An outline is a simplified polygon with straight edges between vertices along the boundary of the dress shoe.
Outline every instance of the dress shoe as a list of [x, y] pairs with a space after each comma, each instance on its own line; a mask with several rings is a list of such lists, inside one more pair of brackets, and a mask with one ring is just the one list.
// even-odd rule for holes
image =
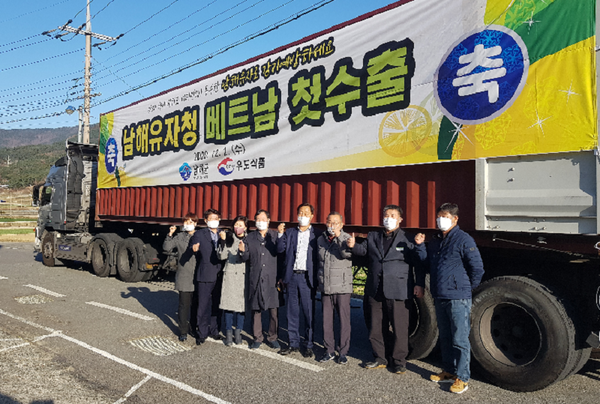
[[179, 335], [178, 340], [182, 342], [187, 340], [187, 335], [183, 334], [181, 335]]
[[276, 339], [275, 341], [271, 341], [267, 342], [268, 346], [273, 349], [281, 349], [280, 345]]
[[214, 340], [219, 341], [223, 339], [223, 338], [220, 333], [209, 336]]
[[200, 345], [204, 343], [206, 340], [206, 338], [197, 337], [196, 340], [196, 345]]
[[299, 348], [297, 347], [286, 347], [288, 348], [281, 349], [278, 353], [281, 355], [288, 355], [297, 352], [299, 352]]
[[314, 355], [313, 350], [311, 348], [307, 348], [302, 352], [302, 356], [305, 358], [312, 358]]
[[368, 362], [364, 364], [364, 368], [369, 369], [374, 369], [383, 368], [387, 367], [387, 363], [383, 362], [381, 359], [377, 358], [375, 359], [377, 360], [370, 362]]
[[399, 365], [398, 366], [394, 366], [392, 372], [398, 374], [402, 374], [406, 373], [407, 369], [403, 366]]

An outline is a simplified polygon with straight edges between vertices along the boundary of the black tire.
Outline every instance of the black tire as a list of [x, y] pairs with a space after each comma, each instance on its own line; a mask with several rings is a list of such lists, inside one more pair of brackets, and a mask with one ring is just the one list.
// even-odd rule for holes
[[409, 335], [409, 354], [407, 360], [420, 359], [427, 357], [437, 345], [439, 335], [439, 331], [437, 325], [437, 320], [435, 311], [434, 300], [428, 288], [425, 288], [424, 298], [413, 298], [413, 304], [410, 310]]
[[92, 268], [94, 274], [99, 277], [106, 277], [110, 275], [110, 255], [108, 247], [106, 242], [102, 239], [97, 239], [93, 241], [91, 246], [90, 261]]
[[42, 261], [45, 266], [52, 267], [56, 266], [56, 261], [54, 257], [55, 251], [54, 240], [54, 236], [52, 232], [45, 231], [42, 237], [41, 249], [42, 257]]
[[540, 390], [566, 377], [576, 366], [578, 357], [575, 347], [575, 327], [563, 304], [542, 284], [524, 277], [510, 276], [491, 279], [480, 286], [473, 297], [471, 341], [473, 356], [485, 377], [496, 385], [509, 390], [524, 392]]
[[143, 242], [136, 238], [129, 238], [123, 240], [118, 244], [116, 261], [118, 274], [120, 279], [125, 282], [138, 282], [142, 280], [147, 273], [140, 270], [140, 266], [143, 265]]

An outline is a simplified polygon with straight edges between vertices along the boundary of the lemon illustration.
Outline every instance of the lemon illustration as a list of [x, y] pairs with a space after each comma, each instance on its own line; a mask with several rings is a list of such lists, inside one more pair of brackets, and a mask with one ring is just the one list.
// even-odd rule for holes
[[383, 150], [388, 154], [395, 157], [403, 157], [411, 154], [419, 150], [430, 134], [432, 126], [431, 117], [427, 110], [419, 106], [413, 105], [409, 105], [406, 109], [390, 112], [385, 116], [380, 125], [379, 132], [379, 142]]

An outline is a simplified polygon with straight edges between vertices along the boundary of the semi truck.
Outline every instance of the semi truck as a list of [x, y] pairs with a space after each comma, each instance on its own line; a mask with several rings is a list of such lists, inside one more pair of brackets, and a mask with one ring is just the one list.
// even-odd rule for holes
[[[185, 213], [219, 209], [225, 225], [239, 214], [252, 218], [257, 209], [269, 209], [272, 222], [294, 223], [296, 206], [307, 201], [316, 207], [315, 226], [323, 226], [330, 211], [342, 212], [346, 230], [364, 235], [381, 227], [381, 208], [388, 203], [402, 206], [406, 231], [434, 235], [437, 206], [450, 201], [460, 206], [459, 225], [476, 240], [484, 260], [485, 278], [473, 295], [471, 341], [476, 372], [501, 387], [516, 391], [534, 391], [558, 382], [582, 369], [599, 342], [600, 316], [600, 219], [598, 212], [600, 165], [598, 154], [596, 8], [595, 0], [471, 0], [415, 0], [401, 1], [183, 85], [101, 115], [98, 145], [67, 143], [66, 155], [54, 164], [41, 191], [36, 243], [47, 267], [62, 259], [88, 262], [96, 276], [118, 275], [126, 283], [151, 279], [168, 261], [160, 247], [169, 225], [179, 224]], [[411, 359], [425, 358], [436, 346], [438, 335], [432, 297], [428, 292], [412, 307], [410, 329]]]

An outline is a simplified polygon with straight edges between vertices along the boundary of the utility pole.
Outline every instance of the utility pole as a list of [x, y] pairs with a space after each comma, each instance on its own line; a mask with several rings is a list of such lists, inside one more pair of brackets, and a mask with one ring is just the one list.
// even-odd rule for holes
[[[101, 95], [99, 94], [91, 94], [91, 63], [92, 37], [103, 41], [102, 43], [117, 41], [123, 34], [116, 37], [111, 37], [91, 32], [91, 25], [90, 0], [87, 0], [87, 5], [85, 31], [82, 31], [81, 28], [74, 28], [68, 25], [73, 21], [69, 20], [65, 25], [58, 27], [58, 29], [66, 32], [55, 35], [55, 38], [60, 38], [68, 33], [72, 33], [80, 35], [85, 35], [86, 42], [85, 51], [84, 93], [83, 120], [83, 137], [82, 142], [85, 144], [89, 144], [89, 129], [91, 102], [91, 97]], [[43, 32], [43, 34], [48, 34], [54, 30]]]

